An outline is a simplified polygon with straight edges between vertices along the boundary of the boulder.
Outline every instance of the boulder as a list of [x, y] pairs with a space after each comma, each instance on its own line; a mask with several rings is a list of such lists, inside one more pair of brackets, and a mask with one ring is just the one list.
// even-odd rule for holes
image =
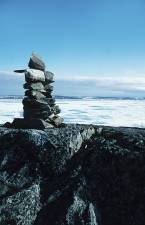
[[45, 84], [47, 85], [44, 85], [45, 90], [50, 93], [53, 91], [53, 86], [49, 84]]
[[[96, 126], [76, 124], [65, 124], [64, 127], [40, 130], [32, 129], [26, 129], [30, 127], [31, 120], [27, 122], [22, 119], [18, 119], [25, 123], [25, 130], [19, 125], [19, 129], [0, 127], [0, 224], [5, 225], [105, 225], [145, 225], [145, 133], [145, 129], [137, 128]], [[33, 120], [35, 126], [39, 120]]]
[[53, 116], [55, 117], [51, 118], [52, 123], [57, 127], [59, 127], [63, 122], [64, 121], [63, 118], [62, 118], [58, 116]]
[[[96, 206], [88, 200], [89, 198], [86, 194], [87, 185], [84, 177], [77, 175], [82, 172], [80, 169], [76, 170], [67, 169], [67, 165], [79, 151], [87, 139], [89, 139], [93, 132], [92, 128], [86, 128], [83, 126], [78, 127], [75, 125], [62, 128], [44, 129], [47, 131], [41, 131], [33, 129], [14, 129], [0, 128], [0, 178], [2, 177], [0, 184], [0, 188], [3, 192], [0, 197], [0, 224], [3, 225], [52, 225], [60, 225], [81, 224], [81, 221], [93, 221], [98, 221], [98, 216], [96, 213]], [[69, 174], [62, 175], [62, 168], [66, 170]], [[56, 172], [60, 172], [58, 176], [56, 176]], [[9, 191], [4, 191], [3, 185], [7, 190]], [[22, 118], [20, 122], [24, 121]], [[27, 125], [31, 122], [30, 120]]]
[[27, 69], [25, 72], [25, 78], [26, 82], [45, 82], [45, 76], [43, 71], [34, 69]]
[[24, 89], [35, 90], [41, 91], [42, 92], [46, 90], [44, 90], [44, 86], [41, 82], [37, 82], [35, 83], [25, 83], [24, 85]]
[[[39, 185], [38, 184], [35, 184], [31, 185], [27, 188], [22, 189], [17, 189], [16, 193], [12, 191], [12, 194], [7, 194], [0, 199], [0, 224], [3, 225], [19, 225], [17, 224], [26, 225], [31, 225], [35, 222], [37, 215], [41, 208], [40, 189]], [[23, 176], [25, 176], [24, 173]]]
[[28, 63], [29, 68], [34, 69], [45, 71], [45, 64], [40, 56], [39, 56], [35, 53], [34, 52], [30, 58], [29, 65]]
[[40, 99], [38, 100], [45, 98], [44, 92], [42, 92], [34, 90], [26, 90], [25, 92], [25, 96], [28, 96], [29, 98]]
[[30, 118], [26, 119], [20, 118], [15, 118], [11, 126], [11, 127], [21, 129], [21, 128], [24, 129], [33, 129], [42, 130], [50, 128], [51, 128], [55, 127], [53, 125], [49, 123], [44, 121], [43, 119], [35, 118]]
[[45, 97], [50, 98], [52, 98], [52, 94], [50, 93], [53, 91], [48, 92], [50, 91], [45, 91], [44, 93]]
[[46, 83], [52, 83], [53, 82], [54, 74], [52, 72], [46, 71], [45, 71], [44, 75], [45, 73], [45, 77]]
[[55, 98], [51, 97], [52, 98], [46, 98], [47, 103], [51, 106], [53, 106], [55, 103]]
[[54, 105], [51, 109], [52, 113], [57, 114], [58, 114], [62, 111], [61, 110], [58, 105]]
[[24, 113], [24, 119], [30, 119], [34, 118], [46, 120], [51, 114], [51, 112], [38, 110], [26, 110], [25, 108]]
[[41, 100], [43, 99], [39, 100], [35, 99], [28, 98], [30, 97], [25, 97], [22, 102], [25, 108], [26, 107], [27, 107], [31, 109], [31, 108], [34, 109], [38, 109], [38, 110], [42, 109], [46, 109], [50, 110], [50, 107], [47, 103], [45, 99]]

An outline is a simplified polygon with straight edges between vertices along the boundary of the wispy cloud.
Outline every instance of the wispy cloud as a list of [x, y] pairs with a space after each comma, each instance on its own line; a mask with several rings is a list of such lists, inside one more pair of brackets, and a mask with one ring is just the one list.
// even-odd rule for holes
[[[137, 76], [137, 75], [134, 74], [134, 76], [109, 76], [96, 75], [98, 76], [65, 76], [59, 77], [55, 76], [54, 91], [55, 94], [65, 95], [69, 95], [96, 96], [129, 96], [140, 97], [145, 96], [145, 76], [141, 75], [141, 74]], [[0, 90], [2, 95], [4, 91], [6, 94], [7, 92], [11, 93], [12, 91], [18, 94], [20, 94], [16, 92], [24, 93], [23, 87], [24, 79], [24, 75], [22, 74], [17, 74], [13, 72], [9, 71], [0, 71]]]
[[[84, 94], [84, 89], [85, 89], [87, 94], [91, 93], [94, 95], [121, 95], [125, 96], [125, 95], [129, 96], [131, 95], [132, 96], [145, 95], [145, 77], [142, 76], [138, 77], [133, 76], [133, 77], [112, 77], [90, 76], [83, 76], [85, 77], [80, 76], [76, 77], [75, 76], [73, 77], [63, 77], [62, 79], [58, 79], [58, 83], [60, 82], [66, 84], [65, 86], [73, 86], [79, 88], [81, 92], [82, 88]], [[70, 88], [71, 91], [71, 87]]]
[[98, 76], [75, 76], [58, 78], [57, 80], [62, 81], [68, 81], [73, 82], [71, 81], [80, 82], [85, 82], [89, 81], [90, 82], [95, 82], [97, 87], [111, 88], [114, 87], [115, 89], [118, 88], [127, 88], [134, 89], [145, 90], [145, 76], [135, 77], [136, 76], [130, 77], [113, 77], [105, 76], [107, 77], [100, 75], [101, 76], [96, 75]]

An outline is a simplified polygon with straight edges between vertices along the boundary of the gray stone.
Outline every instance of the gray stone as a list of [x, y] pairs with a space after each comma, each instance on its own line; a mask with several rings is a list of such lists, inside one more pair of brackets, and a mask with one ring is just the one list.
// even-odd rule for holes
[[52, 113], [46, 120], [46, 122], [52, 123], [52, 120], [55, 115]]
[[40, 113], [47, 112], [49, 116], [52, 114], [51, 110], [49, 105], [40, 105], [39, 107], [37, 106], [29, 107], [31, 106], [26, 106], [22, 107], [24, 108], [24, 115], [28, 115], [29, 114], [30, 115], [29, 111], [30, 113], [30, 111], [35, 112], [36, 109], [36, 115], [38, 111], [38, 115], [40, 111]]
[[27, 69], [25, 73], [25, 78], [26, 82], [45, 82], [45, 76], [43, 71], [34, 69]]
[[[41, 130], [31, 129], [16, 129], [0, 127], [0, 224], [3, 225], [105, 225], [145, 225], [145, 133], [145, 129], [137, 128], [110, 127], [75, 124], [65, 124], [65, 127]], [[27, 126], [31, 127], [30, 121], [28, 121]]]
[[[16, 129], [0, 127], [0, 224], [5, 225], [89, 225], [127, 225], [145, 225], [145, 158], [145, 129], [116, 127], [112, 127], [85, 125], [66, 124], [64, 127], [41, 130], [29, 129]], [[27, 126], [31, 123], [29, 120]]]
[[35, 90], [42, 91], [46, 91], [44, 90], [44, 86], [41, 82], [38, 82], [34, 83], [25, 83], [24, 85], [24, 89]]
[[56, 127], [59, 127], [63, 122], [64, 121], [63, 118], [62, 118], [58, 116], [55, 116], [51, 119], [53, 123]]
[[52, 96], [51, 91], [45, 91], [44, 95], [45, 95], [46, 98], [52, 98]]
[[28, 90], [25, 92], [25, 96], [27, 96], [31, 98], [40, 99], [38, 100], [45, 98], [44, 92], [42, 92], [34, 90]]
[[18, 224], [25, 225], [32, 225], [34, 222], [36, 218], [39, 211], [40, 211], [41, 207], [40, 190], [39, 185], [35, 184], [28, 188], [21, 191], [17, 191], [16, 193], [2, 198], [1, 200], [0, 198], [0, 224], [3, 225], [20, 225]]
[[54, 105], [51, 109], [52, 112], [57, 115], [57, 113], [58, 115], [61, 111], [58, 105]]
[[55, 103], [55, 98], [51, 97], [53, 98], [46, 98], [47, 103], [51, 106], [53, 106]]
[[48, 84], [47, 84], [45, 85], [44, 86], [45, 90], [50, 93], [53, 91], [53, 86]]
[[[44, 162], [47, 168], [52, 170], [53, 173], [60, 174], [66, 169], [66, 164], [74, 155], [78, 153], [85, 142], [90, 139], [93, 134], [95, 133], [95, 129], [90, 125], [84, 125], [68, 124], [63, 127], [50, 129], [44, 131], [30, 130], [21, 129], [21, 130], [14, 129], [0, 128], [0, 144], [1, 154], [5, 151], [9, 153], [10, 157], [12, 156], [11, 150], [15, 157], [15, 161], [12, 160], [13, 163], [12, 166], [16, 165], [16, 161], [19, 160], [18, 156], [23, 160], [25, 160], [25, 157], [21, 157], [21, 154], [27, 154], [32, 151], [34, 154], [38, 154], [39, 159], [42, 163]], [[45, 121], [35, 119], [33, 120], [25, 120], [18, 117], [15, 121], [15, 125], [19, 124], [18, 129], [23, 122], [26, 128], [33, 128], [35, 129], [32, 125], [37, 128], [37, 123], [42, 124], [44, 129], [43, 121], [44, 123]], [[0, 159], [1, 160], [3, 159], [2, 154]], [[27, 179], [32, 176], [29, 175], [29, 177], [26, 176]], [[37, 148], [39, 150], [37, 153]], [[5, 169], [5, 164], [4, 167]]]
[[45, 71], [44, 75], [45, 73], [45, 77], [46, 83], [50, 83], [53, 82], [54, 74], [52, 72], [46, 71]]
[[30, 119], [34, 118], [46, 120], [51, 114], [51, 111], [48, 112], [48, 110], [46, 111], [36, 110], [38, 109], [34, 110], [30, 109], [31, 110], [26, 109], [28, 110], [24, 109], [24, 119]]
[[[69, 161], [69, 159], [73, 158], [73, 149], [69, 149], [70, 142], [73, 141], [73, 136], [83, 131], [84, 128], [79, 128], [76, 130], [76, 126], [70, 127], [55, 129], [45, 129], [47, 132], [35, 130], [36, 129], [12, 129], [0, 128], [0, 177], [2, 177], [9, 190], [0, 196], [0, 225], [32, 225], [36, 224], [43, 225], [52, 225], [57, 224], [61, 225], [66, 223], [61, 223], [61, 218], [71, 218], [72, 214], [72, 221], [75, 220], [74, 216], [75, 212], [79, 212], [81, 206], [75, 201], [76, 195], [80, 203], [85, 206], [84, 210], [88, 204], [86, 199], [82, 198], [79, 194], [77, 189], [81, 186], [78, 181], [72, 180], [72, 182], [67, 179], [67, 175], [64, 179], [60, 176], [53, 176], [53, 172], [57, 170], [56, 166], [56, 162], [58, 159], [58, 165], [61, 166], [63, 161]], [[22, 119], [20, 120], [30, 127], [32, 120], [26, 122]], [[73, 148], [78, 148], [75, 141]], [[38, 121], [34, 120], [35, 127]], [[74, 212], [71, 210], [76, 205]], [[2, 186], [0, 181], [0, 191]], [[85, 191], [81, 193], [85, 196]], [[82, 186], [82, 190], [86, 188]], [[58, 207], [59, 204], [63, 207]], [[76, 134], [72, 133], [76, 131]], [[61, 184], [63, 179], [63, 185]], [[51, 163], [53, 164], [51, 168]]]
[[48, 128], [52, 128], [55, 127], [51, 124], [47, 122], [46, 122], [42, 119], [33, 118], [31, 119], [32, 118], [27, 119], [15, 118], [12, 124], [12, 127], [20, 129], [32, 129], [43, 130]]
[[19, 73], [25, 73], [26, 69], [22, 69], [24, 70], [14, 70], [14, 72]]
[[93, 204], [86, 200], [87, 199], [82, 196], [85, 196], [85, 192], [84, 191], [85, 187], [82, 186], [85, 186], [82, 182], [81, 186], [76, 192], [73, 197], [73, 199], [70, 205], [67, 210], [66, 215], [66, 217], [64, 223], [68, 225], [75, 225], [79, 224], [86, 225], [99, 225], [98, 220], [98, 218], [95, 211], [96, 211], [94, 206], [93, 205]]
[[46, 99], [41, 100], [43, 99], [40, 100], [32, 99], [28, 97], [25, 97], [22, 102], [24, 106], [28, 107], [29, 108], [33, 108], [31, 109], [35, 108], [42, 109], [40, 108], [44, 109], [42, 108], [46, 109], [46, 108], [50, 109], [50, 107], [45, 100]]
[[33, 69], [37, 69], [40, 70], [45, 71], [45, 64], [40, 56], [39, 57], [36, 53], [32, 53], [32, 56], [30, 58], [29, 65], [28, 63], [29, 68]]

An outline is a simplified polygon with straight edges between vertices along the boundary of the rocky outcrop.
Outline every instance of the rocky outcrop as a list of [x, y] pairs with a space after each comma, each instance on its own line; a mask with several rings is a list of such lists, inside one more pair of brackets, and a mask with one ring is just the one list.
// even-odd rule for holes
[[61, 128], [57, 128], [47, 129], [43, 131], [32, 129], [15, 129], [0, 127], [0, 224], [3, 225], [107, 225], [144, 225], [145, 223], [145, 157], [145, 130], [136, 128], [123, 128], [103, 127], [87, 125], [68, 124]]

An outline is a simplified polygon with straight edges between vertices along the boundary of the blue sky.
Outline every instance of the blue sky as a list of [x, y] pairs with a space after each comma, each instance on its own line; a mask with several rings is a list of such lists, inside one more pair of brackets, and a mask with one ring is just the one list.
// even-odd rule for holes
[[48, 69], [55, 73], [55, 93], [63, 95], [110, 95], [117, 96], [145, 96], [145, 15], [145, 0], [81, 0], [21, 0], [0, 0], [0, 84], [0, 94], [8, 93], [9, 94], [23, 93], [22, 85], [23, 79], [18, 75], [16, 76], [11, 73], [14, 69], [26, 68], [29, 57], [32, 51], [38, 52], [44, 59]]

